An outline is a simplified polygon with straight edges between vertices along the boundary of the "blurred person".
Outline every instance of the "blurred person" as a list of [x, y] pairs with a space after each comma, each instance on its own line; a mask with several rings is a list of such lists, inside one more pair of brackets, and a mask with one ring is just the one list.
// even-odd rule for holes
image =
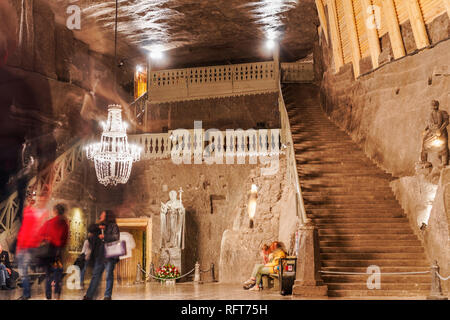
[[27, 185], [34, 172], [34, 168], [41, 170], [54, 160], [56, 153], [56, 141], [52, 134], [55, 125], [52, 102], [48, 79], [31, 77], [15, 68], [8, 66], [8, 58], [14, 59], [11, 65], [23, 67], [18, 61], [25, 62], [30, 53], [26, 52], [27, 44], [31, 41], [28, 29], [23, 25], [19, 26], [18, 22], [24, 23], [17, 16], [16, 9], [11, 5], [11, 1], [0, 0], [0, 114], [0, 143], [3, 152], [0, 153], [0, 194], [9, 194], [18, 191], [18, 218], [22, 220]]
[[48, 300], [52, 299], [52, 286], [54, 287], [54, 291], [57, 299], [59, 299], [61, 294], [62, 279], [63, 275], [62, 252], [67, 243], [69, 232], [69, 225], [64, 215], [66, 211], [66, 207], [62, 204], [56, 204], [53, 209], [53, 218], [52, 218], [44, 223], [39, 232], [39, 238], [43, 241], [48, 243], [51, 248], [49, 255], [44, 263], [46, 270], [46, 282], [45, 293]]
[[[85, 274], [90, 263], [92, 250], [95, 246], [95, 239], [97, 239], [99, 235], [95, 233], [99, 231], [99, 230], [97, 226], [95, 224], [88, 227], [88, 235], [83, 245], [82, 251], [79, 257], [80, 263], [79, 267], [80, 267], [81, 272], [80, 273], [80, 284], [82, 289], [84, 289], [84, 284]], [[76, 262], [75, 265], [77, 265]]]
[[269, 255], [271, 252], [269, 245], [265, 244], [261, 247], [261, 252], [260, 252], [263, 263], [255, 264], [250, 278], [244, 282], [243, 289], [247, 290], [255, 286], [256, 282], [256, 275], [260, 267], [269, 262]]
[[12, 274], [11, 265], [8, 252], [3, 250], [1, 243], [0, 246], [0, 289], [2, 290], [6, 290], [11, 288], [8, 286], [8, 281], [10, 278]]
[[[94, 265], [92, 277], [89, 287], [83, 299], [86, 300], [92, 300], [96, 293], [104, 271], [106, 268], [106, 287], [104, 295], [104, 300], [111, 300], [114, 280], [114, 270], [115, 266], [119, 260], [119, 258], [105, 258], [105, 253], [104, 244], [120, 240], [120, 233], [118, 225], [117, 225], [114, 213], [110, 210], [106, 210], [101, 213], [99, 221], [97, 224], [98, 228], [96, 232], [97, 236], [94, 247], [91, 254], [91, 259], [93, 259]], [[97, 241], [98, 238], [101, 241]]]
[[283, 248], [283, 244], [275, 240], [270, 247], [271, 253], [269, 256], [270, 261], [262, 266], [260, 266], [256, 273], [256, 277], [255, 286], [248, 290], [251, 291], [258, 291], [262, 288], [260, 286], [261, 280], [263, 275], [267, 275], [274, 274], [278, 272], [279, 260], [286, 257], [286, 253]]
[[47, 197], [39, 197], [35, 198], [34, 196], [29, 199], [29, 203], [24, 210], [22, 224], [17, 236], [16, 253], [18, 264], [19, 272], [22, 278], [23, 295], [18, 300], [28, 300], [31, 296], [31, 291], [28, 273], [28, 269], [33, 260], [36, 248], [40, 245], [41, 240], [39, 236], [39, 228], [42, 224], [42, 220], [47, 216], [47, 212], [45, 206], [47, 202]]

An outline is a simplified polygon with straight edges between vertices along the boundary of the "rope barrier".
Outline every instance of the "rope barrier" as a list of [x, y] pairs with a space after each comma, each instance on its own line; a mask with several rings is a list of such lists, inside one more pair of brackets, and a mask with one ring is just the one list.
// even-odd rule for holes
[[147, 279], [149, 276], [157, 280], [177, 280], [182, 278], [185, 277], [190, 274], [194, 271], [195, 271], [195, 268], [194, 268], [190, 271], [176, 278], [169, 278], [171, 279], [156, 277], [149, 273], [148, 275], [147, 272], [141, 268], [141, 271], [146, 275]]
[[[419, 272], [398, 272], [376, 273], [374, 274], [387, 275], [401, 275], [420, 274], [427, 274], [431, 272], [429, 271], [423, 271]], [[328, 271], [322, 271], [318, 271], [322, 273], [333, 274], [353, 275], [370, 275], [375, 273], [371, 273], [353, 272], [348, 272]]]
[[439, 280], [446, 281], [450, 279], [450, 276], [446, 277], [446, 278], [442, 276], [437, 272], [436, 271], [437, 276], [441, 279]]

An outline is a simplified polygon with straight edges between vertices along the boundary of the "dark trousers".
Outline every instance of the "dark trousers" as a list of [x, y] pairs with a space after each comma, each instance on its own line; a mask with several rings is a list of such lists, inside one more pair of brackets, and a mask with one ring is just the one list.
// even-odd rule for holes
[[54, 292], [58, 299], [60, 297], [62, 285], [63, 272], [62, 268], [51, 265], [49, 265], [46, 270], [46, 279], [45, 292], [47, 300], [52, 298], [52, 284], [54, 287]]
[[86, 293], [86, 297], [93, 299], [96, 293], [102, 277], [105, 268], [107, 273], [106, 276], [106, 287], [104, 297], [111, 297], [113, 288], [114, 278], [114, 270], [117, 260], [115, 259], [106, 259], [104, 260], [98, 260], [96, 261], [93, 269], [91, 281], [88, 289]]

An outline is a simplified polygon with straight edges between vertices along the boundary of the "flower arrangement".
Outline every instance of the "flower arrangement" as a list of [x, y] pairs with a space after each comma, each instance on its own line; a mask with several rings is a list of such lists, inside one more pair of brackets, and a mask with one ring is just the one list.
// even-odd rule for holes
[[172, 264], [165, 264], [165, 265], [157, 269], [156, 275], [157, 277], [165, 280], [168, 279], [174, 279], [180, 276], [180, 273], [177, 267]]

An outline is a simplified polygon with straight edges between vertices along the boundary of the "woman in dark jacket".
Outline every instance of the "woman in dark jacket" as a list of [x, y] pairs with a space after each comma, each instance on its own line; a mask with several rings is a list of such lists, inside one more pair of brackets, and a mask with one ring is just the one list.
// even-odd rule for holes
[[99, 222], [97, 223], [99, 231], [98, 234], [98, 241], [95, 241], [95, 244], [91, 254], [91, 259], [94, 264], [94, 267], [91, 282], [84, 298], [84, 300], [92, 300], [95, 295], [105, 269], [107, 273], [106, 278], [106, 287], [104, 295], [104, 300], [111, 300], [114, 278], [114, 270], [116, 263], [120, 260], [117, 258], [105, 258], [104, 244], [120, 240], [120, 232], [116, 222], [114, 213], [110, 210], [106, 210], [101, 213]]

